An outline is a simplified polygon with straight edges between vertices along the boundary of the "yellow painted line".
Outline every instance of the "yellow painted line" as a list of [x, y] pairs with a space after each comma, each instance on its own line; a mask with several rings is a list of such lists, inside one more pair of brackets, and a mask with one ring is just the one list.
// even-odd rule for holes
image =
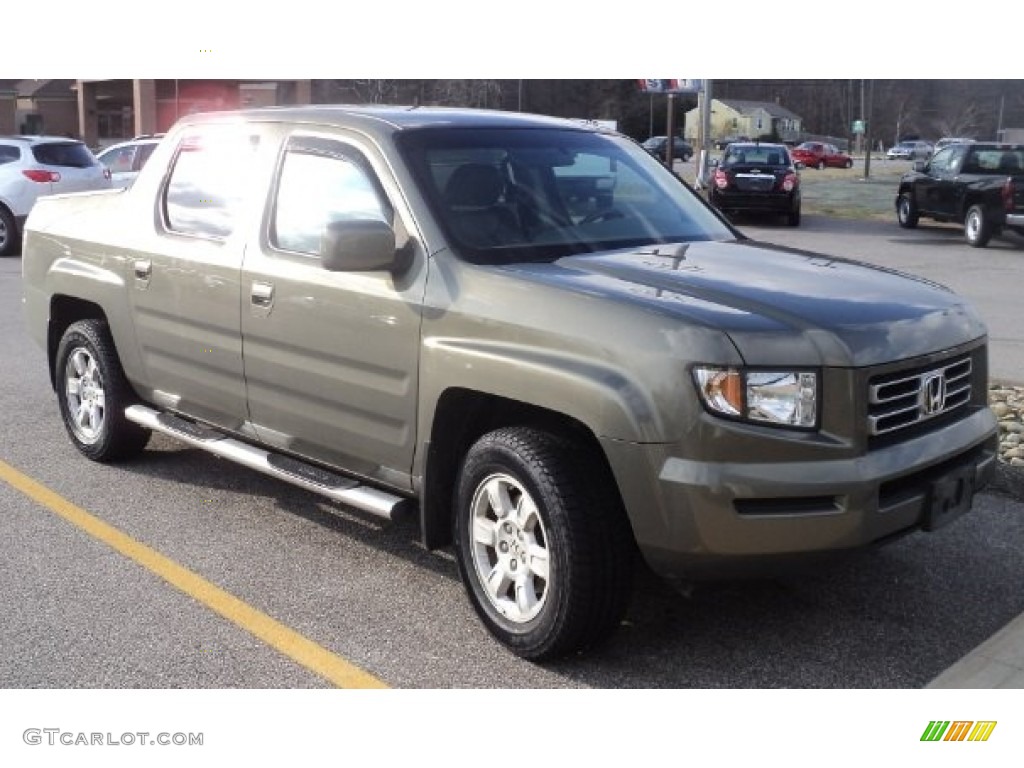
[[179, 564], [92, 515], [0, 460], [0, 478], [14, 488], [67, 521], [163, 579], [184, 593], [258, 638], [294, 661], [341, 688], [388, 688], [382, 681], [213, 584]]

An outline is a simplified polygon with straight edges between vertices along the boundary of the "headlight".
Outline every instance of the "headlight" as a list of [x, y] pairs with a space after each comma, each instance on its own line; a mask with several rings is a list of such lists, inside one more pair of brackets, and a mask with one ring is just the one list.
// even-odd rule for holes
[[814, 371], [771, 371], [699, 366], [694, 369], [695, 381], [703, 403], [712, 413], [758, 423], [799, 428], [813, 428], [817, 425], [818, 377]]

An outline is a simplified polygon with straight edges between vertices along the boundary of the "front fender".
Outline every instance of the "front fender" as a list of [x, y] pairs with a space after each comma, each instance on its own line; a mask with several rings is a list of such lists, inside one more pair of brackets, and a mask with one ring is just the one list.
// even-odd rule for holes
[[424, 339], [422, 354], [423, 385], [420, 414], [420, 434], [429, 434], [434, 417], [434, 407], [449, 385], [524, 403], [568, 416], [585, 425], [597, 436], [642, 443], [664, 441], [666, 428], [652, 395], [631, 373], [604, 362], [557, 350], [504, 342], [442, 337]]

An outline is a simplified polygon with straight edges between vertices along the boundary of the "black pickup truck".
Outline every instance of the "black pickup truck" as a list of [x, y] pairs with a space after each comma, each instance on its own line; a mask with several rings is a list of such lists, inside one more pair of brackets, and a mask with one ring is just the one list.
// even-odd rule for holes
[[963, 224], [967, 242], [974, 247], [986, 247], [991, 237], [1008, 227], [1024, 236], [1024, 145], [984, 143], [947, 145], [928, 161], [915, 163], [914, 169], [902, 177], [896, 201], [897, 220], [902, 228], [916, 228], [920, 217]]

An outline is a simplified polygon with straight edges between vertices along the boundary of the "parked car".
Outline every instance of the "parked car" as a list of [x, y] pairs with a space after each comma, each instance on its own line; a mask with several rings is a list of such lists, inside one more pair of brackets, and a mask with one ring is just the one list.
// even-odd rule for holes
[[52, 194], [111, 188], [111, 177], [109, 171], [99, 163], [83, 142], [61, 137], [37, 136], [0, 136], [0, 257], [15, 253], [19, 247], [25, 221], [38, 198]]
[[916, 140], [914, 141], [903, 141], [898, 143], [889, 149], [886, 153], [886, 159], [921, 160], [927, 160], [932, 154], [935, 148], [931, 144], [925, 141]]
[[751, 141], [750, 137], [739, 135], [728, 135], [716, 140], [714, 144], [717, 149], [724, 149], [734, 142], [747, 142]]
[[[512, 652], [531, 660], [570, 654], [598, 642], [623, 623], [637, 553], [656, 572], [673, 581], [735, 575], [875, 545], [915, 530], [933, 530], [968, 513], [975, 493], [995, 472], [998, 423], [987, 402], [987, 330], [977, 310], [949, 290], [885, 269], [748, 240], [644, 149], [611, 130], [546, 117], [471, 110], [317, 105], [184, 117], [156, 150], [128, 193], [42, 199], [27, 222], [21, 281], [26, 328], [46, 358], [56, 413], [81, 456], [103, 463], [140, 454], [153, 431], [383, 520], [410, 513], [425, 549], [452, 548], [469, 602], [488, 630]], [[784, 146], [731, 145], [723, 172], [769, 183], [769, 189], [742, 190], [746, 198], [799, 187]], [[423, 593], [410, 601], [434, 611], [428, 584], [409, 579], [402, 588]]]
[[[666, 136], [652, 136], [643, 142], [641, 146], [664, 163], [666, 160], [666, 153], [668, 144]], [[684, 162], [688, 161], [694, 154], [694, 149], [690, 144], [680, 137], [674, 137], [673, 142], [673, 157]]]
[[162, 134], [135, 137], [131, 140], [112, 145], [104, 149], [97, 154], [97, 159], [107, 167], [111, 174], [112, 184], [115, 188], [127, 188], [133, 181], [161, 140]]
[[798, 168], [792, 159], [786, 146], [781, 144], [733, 142], [729, 145], [714, 170], [709, 196], [710, 203], [726, 214], [740, 212], [785, 215], [789, 226], [799, 226], [801, 217], [801, 195]]
[[947, 137], [938, 140], [934, 146], [934, 153], [945, 147], [954, 144], [966, 144], [975, 143], [976, 140], [971, 138]]
[[790, 151], [793, 160], [801, 163], [805, 166], [820, 169], [828, 167], [841, 168], [852, 168], [853, 160], [851, 156], [843, 152], [833, 145], [819, 142], [804, 142]]
[[966, 241], [973, 247], [983, 247], [1006, 226], [1024, 235], [1024, 145], [1009, 145], [990, 143], [957, 143], [943, 148], [928, 161], [917, 161], [914, 169], [902, 177], [896, 199], [897, 222], [904, 228], [916, 227], [921, 217], [963, 224]]

